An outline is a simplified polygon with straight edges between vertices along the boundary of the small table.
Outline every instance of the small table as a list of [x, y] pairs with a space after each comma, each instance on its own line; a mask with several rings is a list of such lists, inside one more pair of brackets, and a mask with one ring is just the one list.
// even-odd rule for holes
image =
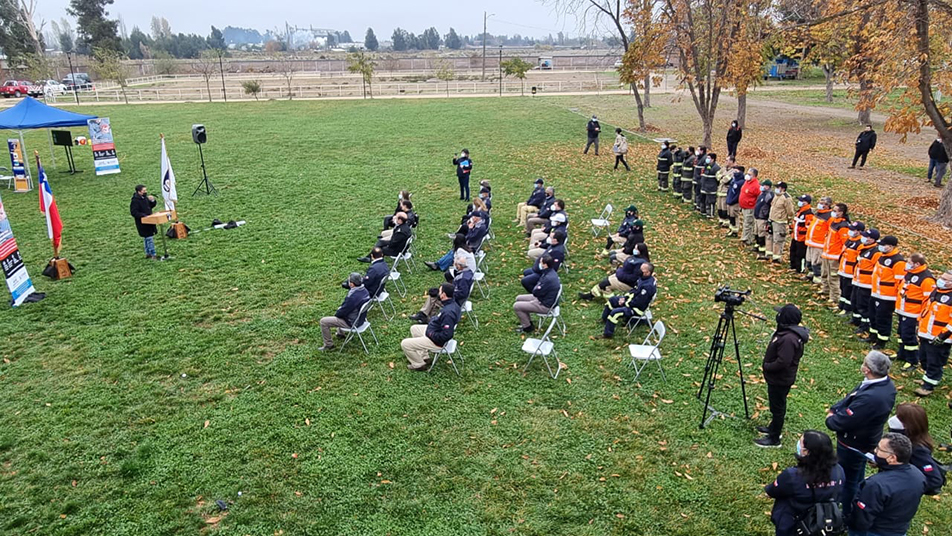
[[177, 213], [174, 211], [165, 211], [157, 212], [141, 218], [141, 222], [144, 224], [149, 224], [158, 225], [161, 231], [164, 254], [159, 260], [170, 260], [171, 258], [168, 252], [167, 244], [167, 240], [165, 232], [165, 224], [166, 224], [173, 220], [177, 220]]

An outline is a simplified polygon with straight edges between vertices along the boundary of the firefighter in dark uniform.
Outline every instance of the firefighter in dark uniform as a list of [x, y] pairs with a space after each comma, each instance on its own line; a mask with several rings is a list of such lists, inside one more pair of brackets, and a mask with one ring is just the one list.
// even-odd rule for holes
[[693, 197], [693, 186], [694, 168], [697, 161], [697, 155], [694, 147], [689, 146], [686, 152], [682, 167], [681, 182], [681, 186], [684, 203], [690, 203]]
[[[701, 145], [698, 150], [698, 156], [695, 162], [693, 182], [695, 210], [702, 212], [702, 196], [703, 196], [701, 188], [702, 184], [702, 178], [705, 167], [707, 164], [707, 148]], [[714, 190], [716, 193], [716, 184]]]
[[704, 217], [713, 218], [717, 199], [718, 181], [718, 174], [720, 167], [716, 162], [717, 155], [714, 153], [708, 153], [705, 158], [705, 164], [701, 174], [701, 212]]
[[687, 156], [683, 148], [673, 145], [672, 147], [674, 160], [672, 176], [672, 195], [676, 198], [680, 198], [682, 195], [682, 187], [681, 178], [683, 167], [683, 163]]
[[661, 149], [657, 159], [658, 160], [656, 168], [658, 181], [658, 191], [668, 191], [669, 187], [669, 178], [674, 161], [672, 152], [670, 151], [668, 141], [663, 141], [661, 144]]
[[602, 320], [605, 324], [602, 338], [609, 339], [613, 337], [616, 328], [620, 325], [626, 325], [631, 317], [643, 317], [657, 292], [657, 283], [654, 274], [654, 266], [649, 262], [645, 262], [640, 265], [641, 276], [634, 287], [623, 295], [616, 295], [609, 297], [602, 313]]

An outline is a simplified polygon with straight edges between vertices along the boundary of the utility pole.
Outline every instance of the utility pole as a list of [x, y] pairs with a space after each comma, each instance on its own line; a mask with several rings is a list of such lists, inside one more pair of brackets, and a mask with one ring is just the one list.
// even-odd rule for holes
[[501, 98], [502, 94], [503, 77], [502, 74], [502, 53], [503, 45], [500, 45], [499, 50], [499, 95]]
[[73, 67], [71, 59], [71, 53], [67, 52], [66, 54], [68, 59], [68, 61], [70, 68], [70, 78], [73, 89], [74, 96], [77, 106], [79, 103], [79, 101], [75, 76]]
[[223, 97], [224, 101], [227, 102], [227, 95], [226, 91], [224, 74], [223, 69], [223, 62], [222, 58], [223, 54], [223, 49], [217, 49], [220, 65], [220, 71], [222, 83], [222, 87]]
[[487, 21], [488, 17], [486, 11], [484, 11], [484, 25], [482, 49], [482, 75], [481, 80], [485, 81], [486, 61], [486, 43]]

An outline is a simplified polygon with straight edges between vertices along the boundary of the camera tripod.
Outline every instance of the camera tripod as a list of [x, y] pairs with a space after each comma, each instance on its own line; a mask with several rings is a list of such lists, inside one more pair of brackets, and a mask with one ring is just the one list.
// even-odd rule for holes
[[202, 144], [199, 143], [198, 146], [200, 154], [201, 163], [201, 167], [203, 175], [203, 179], [193, 193], [193, 197], [203, 191], [207, 195], [213, 194], [217, 196], [218, 194], [217, 189], [211, 183], [207, 175], [205, 163], [202, 148]]
[[697, 395], [700, 401], [706, 390], [699, 428], [704, 429], [715, 417], [728, 414], [718, 411], [710, 406], [711, 394], [714, 389], [718, 371], [722, 363], [728, 335], [729, 333], [733, 341], [735, 359], [737, 360], [745, 413], [745, 418], [750, 419], [746, 391], [746, 382], [740, 356], [735, 326], [735, 311], [750, 315], [742, 311], [736, 311], [733, 304], [727, 303], [721, 315], [711, 343], [711, 347], [705, 367], [704, 377]]

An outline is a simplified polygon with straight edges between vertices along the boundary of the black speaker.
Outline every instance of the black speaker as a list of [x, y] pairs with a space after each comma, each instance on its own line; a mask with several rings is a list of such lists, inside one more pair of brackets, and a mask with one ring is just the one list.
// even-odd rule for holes
[[192, 131], [193, 141], [197, 144], [202, 144], [206, 143], [207, 139], [206, 130], [204, 125], [196, 124], [192, 126]]

